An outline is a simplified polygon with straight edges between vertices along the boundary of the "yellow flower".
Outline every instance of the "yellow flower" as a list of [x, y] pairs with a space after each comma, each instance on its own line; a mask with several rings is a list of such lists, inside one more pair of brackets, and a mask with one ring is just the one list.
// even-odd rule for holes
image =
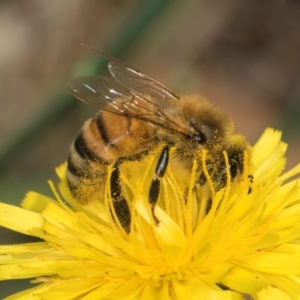
[[[107, 183], [104, 201], [94, 201], [82, 206], [73, 201], [66, 184], [65, 172], [66, 164], [56, 170], [61, 181], [59, 188], [64, 200], [60, 198], [52, 183], [50, 184], [55, 196], [55, 200], [31, 191], [22, 202], [22, 208], [0, 203], [0, 225], [22, 233], [42, 238], [43, 242], [0, 246], [0, 279], [34, 278], [40, 285], [11, 296], [6, 299], [140, 299], [242, 299], [246, 293], [256, 299], [300, 299], [300, 180], [290, 178], [300, 173], [300, 164], [286, 173], [282, 173], [285, 163], [285, 153], [287, 145], [280, 141], [281, 133], [268, 128], [253, 148], [251, 162], [254, 180], [249, 194], [249, 182], [246, 176], [212, 195], [212, 207], [207, 215], [203, 208], [208, 198], [203, 191], [203, 202], [196, 201], [193, 189], [195, 181], [195, 163], [191, 173], [190, 186], [186, 194], [181, 189], [178, 175], [168, 169], [162, 185], [162, 198], [155, 209], [155, 214], [160, 221], [158, 225], [154, 222], [147, 199], [147, 192], [153, 173], [149, 171], [155, 160], [156, 155], [148, 156], [146, 168], [139, 175], [121, 176], [127, 199], [131, 200], [131, 229], [128, 235], [113, 217], [109, 187]], [[133, 176], [140, 176], [142, 180], [136, 180]]]

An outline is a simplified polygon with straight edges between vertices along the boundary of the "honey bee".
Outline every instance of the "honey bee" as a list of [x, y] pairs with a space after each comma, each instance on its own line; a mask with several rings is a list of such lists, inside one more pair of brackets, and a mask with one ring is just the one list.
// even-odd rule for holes
[[[91, 76], [79, 77], [70, 82], [68, 87], [73, 95], [84, 102], [101, 109], [95, 116], [84, 123], [77, 137], [71, 146], [68, 157], [67, 178], [68, 185], [75, 200], [84, 205], [96, 194], [104, 190], [104, 186], [107, 179], [107, 165], [115, 164], [110, 177], [110, 187], [115, 211], [124, 230], [129, 232], [131, 216], [128, 203], [123, 195], [120, 177], [120, 166], [125, 161], [136, 161], [146, 157], [149, 152], [158, 147], [162, 149], [157, 157], [156, 167], [150, 187], [148, 197], [155, 221], [159, 223], [154, 214], [154, 208], [159, 197], [161, 181], [169, 164], [180, 171], [180, 176], [189, 176], [194, 159], [198, 165], [198, 177], [197, 184], [201, 186], [205, 184], [207, 179], [201, 167], [201, 149], [206, 149], [209, 154], [206, 162], [215, 190], [219, 190], [226, 185], [226, 166], [223, 152], [227, 151], [232, 181], [243, 172], [244, 151], [249, 147], [242, 134], [234, 134], [234, 126], [232, 121], [223, 110], [213, 105], [200, 95], [194, 94], [186, 94], [178, 95], [150, 77], [121, 61], [107, 54], [96, 50], [109, 61], [108, 67], [111, 77]], [[174, 153], [170, 156], [170, 147], [175, 147]]]

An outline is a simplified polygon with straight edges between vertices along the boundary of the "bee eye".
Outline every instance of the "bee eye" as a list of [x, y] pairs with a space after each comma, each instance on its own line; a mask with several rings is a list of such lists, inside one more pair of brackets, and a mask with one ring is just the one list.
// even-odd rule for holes
[[192, 136], [193, 140], [200, 144], [205, 144], [207, 140], [206, 136], [202, 133], [200, 132], [198, 133], [197, 133]]

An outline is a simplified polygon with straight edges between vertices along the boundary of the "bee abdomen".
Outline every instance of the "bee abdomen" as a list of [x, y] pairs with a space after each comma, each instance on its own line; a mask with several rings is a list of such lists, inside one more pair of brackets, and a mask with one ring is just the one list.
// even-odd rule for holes
[[82, 159], [86, 159], [91, 161], [94, 162], [100, 163], [106, 165], [108, 165], [108, 162], [101, 157], [95, 153], [89, 148], [87, 143], [82, 132], [80, 132], [80, 133], [74, 142], [74, 147], [76, 151]]
[[96, 125], [99, 133], [102, 139], [103, 143], [107, 146], [112, 146], [112, 144], [109, 139], [107, 131], [103, 118], [103, 114], [101, 113], [100, 113], [95, 117], [96, 119]]
[[104, 167], [109, 164], [105, 159], [95, 153], [90, 149], [88, 144], [85, 139], [83, 132], [80, 132], [78, 136], [71, 146], [69, 153], [67, 166], [69, 172], [76, 177], [93, 180], [92, 179], [99, 174], [98, 170], [103, 171]]
[[109, 163], [104, 158], [100, 156], [102, 154], [95, 153], [90, 147], [90, 143], [86, 140], [85, 133], [86, 131], [82, 130], [72, 144], [70, 148], [68, 159], [67, 168], [67, 182], [70, 189], [71, 193], [76, 200], [81, 203], [85, 203], [89, 201], [93, 194], [100, 192], [101, 187], [101, 183], [105, 180], [106, 171], [106, 167]]
[[70, 154], [68, 157], [67, 163], [67, 167], [69, 172], [76, 177], [90, 179], [92, 179], [91, 173], [89, 172], [85, 172], [84, 168], [81, 167], [77, 165], [73, 162], [72, 157]]

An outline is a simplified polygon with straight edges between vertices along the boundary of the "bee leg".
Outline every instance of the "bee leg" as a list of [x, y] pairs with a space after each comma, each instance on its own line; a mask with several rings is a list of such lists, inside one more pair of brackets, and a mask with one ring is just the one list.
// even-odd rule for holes
[[[205, 185], [207, 183], [207, 179], [205, 173], [202, 171], [200, 174], [199, 179], [198, 177], [197, 184], [199, 184], [201, 186]], [[214, 166], [212, 162], [210, 160], [206, 160], [206, 167], [209, 175], [211, 176], [214, 170]], [[206, 209], [206, 214], [208, 214], [212, 206], [212, 199], [210, 196], [207, 202]]]
[[157, 202], [159, 196], [160, 188], [160, 181], [161, 179], [164, 175], [165, 174], [169, 159], [169, 147], [165, 146], [162, 151], [158, 160], [158, 162], [155, 171], [156, 176], [153, 179], [150, 188], [148, 198], [149, 202], [152, 207], [152, 213], [155, 223], [157, 224], [160, 222], [157, 218], [154, 213], [155, 206]]
[[[229, 154], [228, 160], [229, 166], [231, 182], [233, 182], [237, 175], [242, 173], [244, 169], [243, 162], [243, 155], [240, 153], [235, 152], [230, 155]], [[216, 191], [218, 191], [225, 187], [227, 184], [228, 179], [226, 169], [226, 164], [224, 160], [219, 164], [218, 170], [215, 174], [213, 178], [213, 180], [216, 184]]]
[[254, 178], [253, 175], [248, 175], [248, 176], [250, 183], [250, 187], [248, 189], [248, 193], [249, 195], [252, 191], [252, 187], [253, 181]]
[[[128, 204], [125, 198], [123, 197], [121, 187], [120, 178], [120, 174], [119, 165], [123, 162], [124, 158], [119, 158], [114, 165], [114, 168], [111, 174], [110, 181], [110, 185], [111, 195], [113, 199], [113, 204], [114, 210], [123, 229], [128, 233], [130, 232], [131, 216], [130, 209]], [[112, 213], [113, 219], [114, 217]]]
[[[207, 179], [205, 173], [202, 171], [197, 181], [200, 185], [201, 186], [203, 186], [207, 181]], [[206, 160], [206, 167], [209, 175], [211, 175], [212, 174], [214, 170], [214, 166], [212, 162], [210, 160]]]
[[[243, 155], [240, 153], [234, 153], [229, 159], [230, 168], [231, 180], [233, 181], [234, 179], [238, 174], [242, 174], [244, 171], [243, 159]], [[248, 190], [248, 194], [250, 194], [252, 191], [253, 175], [248, 175], [249, 182], [250, 182]]]
[[[240, 174], [243, 174], [244, 170], [243, 154], [241, 153], [235, 152], [229, 156], [229, 162], [230, 170], [231, 182], [233, 182], [236, 177]], [[220, 172], [221, 176], [219, 175], [217, 180], [216, 178], [216, 182], [219, 182], [218, 186], [218, 190], [226, 186], [227, 180], [227, 175], [225, 170], [226, 168], [225, 164], [223, 161], [220, 168]], [[249, 195], [252, 191], [253, 175], [248, 175], [249, 182], [250, 182], [248, 190]]]

